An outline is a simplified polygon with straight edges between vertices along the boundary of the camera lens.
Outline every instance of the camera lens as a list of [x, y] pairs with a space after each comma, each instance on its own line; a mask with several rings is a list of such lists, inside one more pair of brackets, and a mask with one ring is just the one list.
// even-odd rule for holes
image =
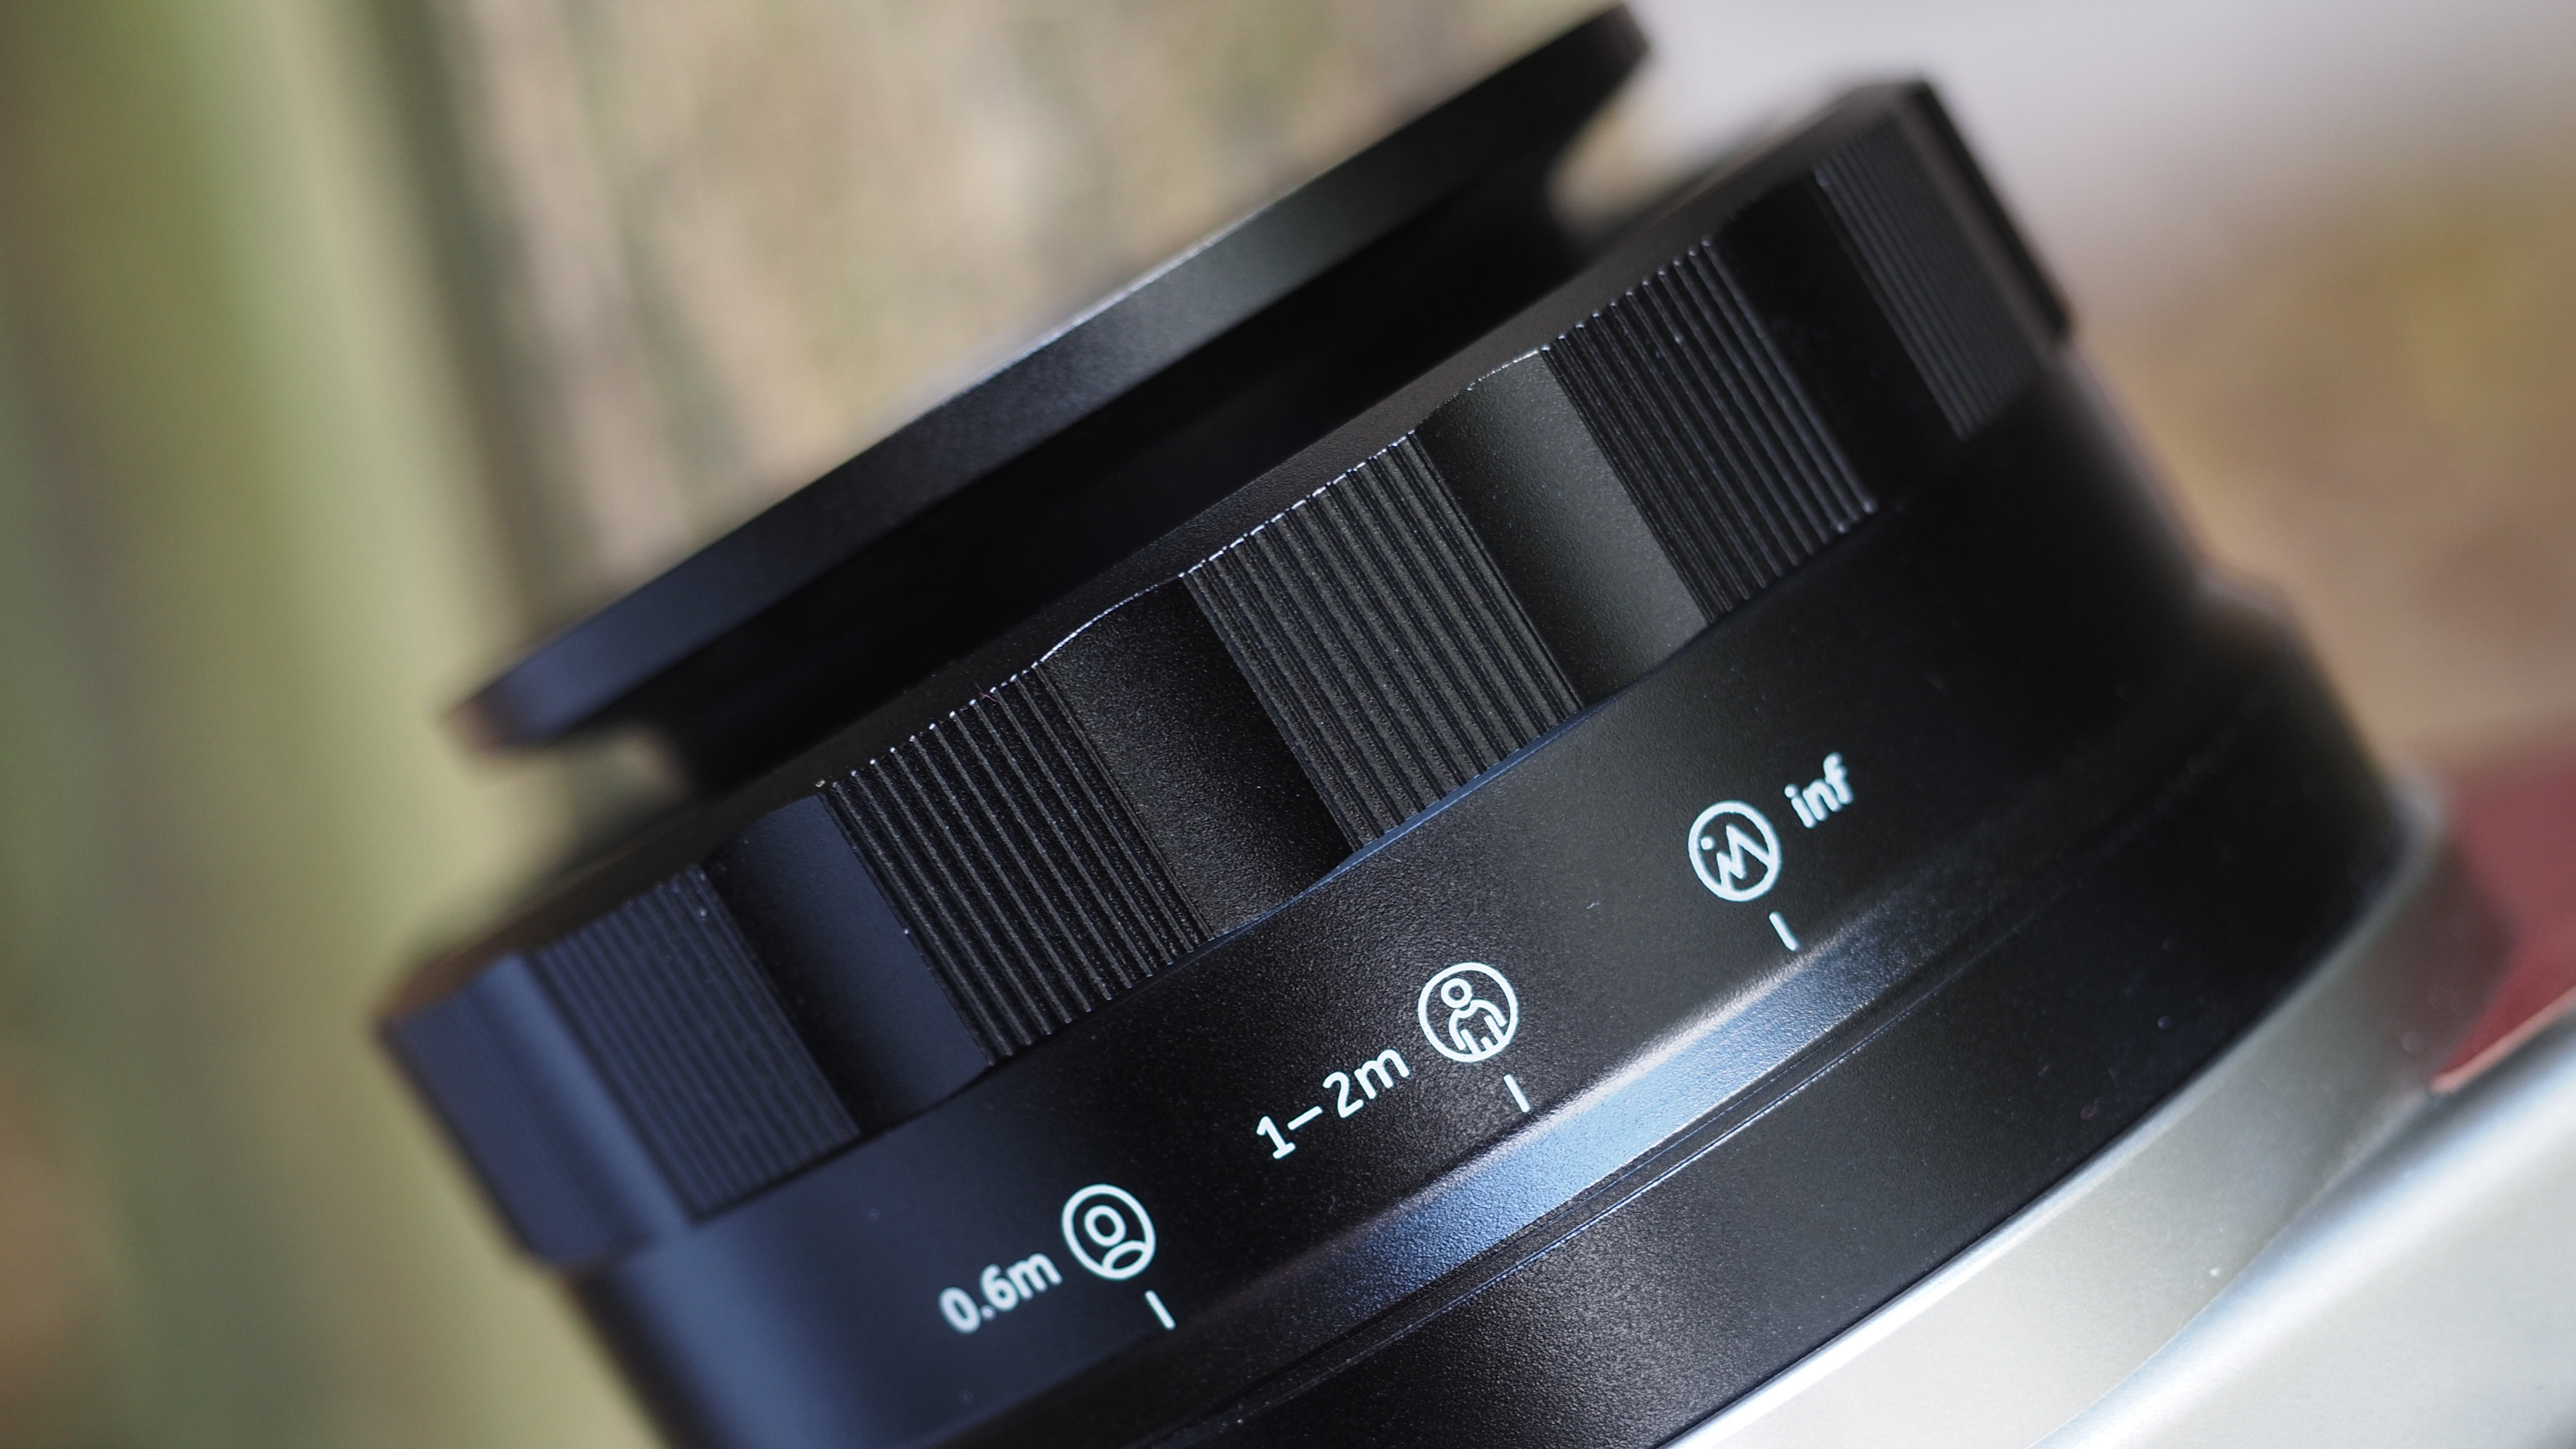
[[2280, 619], [2200, 571], [2070, 346], [2066, 313], [1928, 88], [1858, 89], [1588, 252], [1547, 217], [1547, 165], [1641, 50], [1617, 11], [1583, 26], [1125, 293], [678, 570], [532, 653], [467, 710], [487, 738], [530, 744], [606, 727], [655, 733], [686, 763], [697, 800], [416, 975], [387, 1013], [385, 1037], [527, 1251], [555, 1266], [675, 1440], [696, 1445], [1659, 1444], [1743, 1395], [1954, 1257], [2122, 1133], [2256, 1020], [2356, 917], [2397, 848], [2389, 798]]

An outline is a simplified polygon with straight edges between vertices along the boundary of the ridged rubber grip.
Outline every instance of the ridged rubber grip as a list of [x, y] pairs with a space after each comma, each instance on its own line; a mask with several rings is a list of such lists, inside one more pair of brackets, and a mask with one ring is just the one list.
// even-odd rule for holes
[[699, 870], [693, 868], [536, 953], [536, 969], [683, 1202], [694, 1213], [708, 1213], [857, 1137], [851, 1118], [797, 1038], [735, 925]]
[[1704, 611], [1713, 618], [1748, 600], [1860, 521], [1874, 506], [1729, 269], [1701, 245], [1562, 337], [1546, 351], [1553, 369], [1619, 467], [1638, 504]]
[[1184, 577], [1354, 847], [1385, 834], [1573, 712], [1580, 702], [1513, 597], [1425, 450], [1409, 436], [1266, 523]]
[[1120, 800], [1042, 670], [1030, 670], [830, 785], [829, 796], [850, 822], [865, 856], [981, 1039], [997, 1057], [1028, 1046], [1113, 999], [1206, 938]]
[[1918, 374], [1929, 385], [1955, 435], [1964, 440], [2031, 381], [2039, 364], [2036, 306], [2013, 297], [1986, 263], [1940, 190], [1939, 180], [1906, 136], [1902, 120], [1890, 119], [1827, 158], [1814, 173], [1878, 302], [1893, 323]]

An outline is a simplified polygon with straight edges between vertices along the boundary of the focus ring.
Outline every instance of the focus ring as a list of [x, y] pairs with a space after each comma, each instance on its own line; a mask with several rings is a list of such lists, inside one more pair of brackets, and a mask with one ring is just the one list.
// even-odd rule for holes
[[[1926, 89], [1866, 92], [1826, 119], [1807, 168], [1731, 202], [1708, 233], [1530, 355], [1487, 375], [1383, 449], [1169, 582], [1113, 608], [1021, 673], [763, 821], [697, 868], [537, 952], [537, 994], [496, 968], [391, 1023], [390, 1037], [532, 1250], [565, 1262], [598, 1257], [682, 1217], [702, 1216], [943, 1098], [982, 1071], [1096, 1011], [1209, 940], [1257, 918], [1590, 704], [1610, 696], [1934, 472], [2038, 375], [2062, 318]], [[675, 890], [690, 901], [684, 931], [642, 935], [618, 923], [663, 917]]]

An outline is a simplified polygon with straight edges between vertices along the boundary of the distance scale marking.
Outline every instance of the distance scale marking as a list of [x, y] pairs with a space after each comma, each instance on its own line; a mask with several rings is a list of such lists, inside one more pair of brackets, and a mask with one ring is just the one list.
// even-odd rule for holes
[[[1722, 900], [1744, 904], [1766, 895], [1778, 881], [1785, 864], [1782, 839], [1762, 811], [1741, 800], [1724, 800], [1706, 807], [1694, 818], [1685, 840], [1689, 863], [1699, 882]], [[1819, 775], [1807, 784], [1789, 783], [1781, 788], [1802, 826], [1812, 831], [1856, 799], [1843, 754], [1835, 751], [1824, 756]], [[1804, 948], [1781, 910], [1768, 911], [1766, 919], [1783, 946], [1793, 954]]]
[[[1465, 1066], [1499, 1056], [1516, 1038], [1521, 1018], [1518, 994], [1504, 973], [1484, 962], [1467, 961], [1445, 967], [1429, 976], [1416, 995], [1416, 1026], [1437, 1055]], [[1706, 806], [1692, 822], [1687, 844], [1693, 873], [1718, 898], [1739, 903], [1760, 899], [1777, 884], [1785, 862], [1780, 835], [1762, 811], [1739, 799]], [[1064, 1241], [1081, 1267], [1106, 1280], [1123, 1281], [1143, 1272], [1158, 1245], [1151, 1219], [1133, 1195], [1111, 1184], [1096, 1182], [1067, 1198], [1059, 1218]], [[1323, 1121], [1349, 1119], [1415, 1075], [1401, 1048], [1390, 1046], [1321, 1078], [1331, 1103], [1310, 1105], [1281, 1122], [1265, 1113], [1251, 1129], [1275, 1162], [1293, 1155], [1301, 1145], [1290, 1137]], [[1062, 1283], [1054, 1261], [1041, 1251], [1009, 1264], [989, 1264], [977, 1281], [982, 1301], [960, 1288], [942, 1289], [938, 1302], [943, 1318], [963, 1335]], [[1828, 753], [1816, 780], [1782, 787], [1804, 826], [1813, 830], [1855, 798], [1843, 757]], [[1504, 1073], [1500, 1083], [1521, 1116], [1532, 1115], [1533, 1106], [1514, 1073]], [[1802, 945], [1779, 910], [1771, 910], [1766, 920], [1787, 950], [1798, 952]], [[1177, 1324], [1159, 1296], [1150, 1289], [1143, 1295], [1150, 1312], [1167, 1331]]]
[[[1077, 1190], [1066, 1199], [1058, 1218], [1064, 1241], [1079, 1266], [1105, 1281], [1122, 1282], [1141, 1274], [1153, 1261], [1160, 1241], [1152, 1218], [1134, 1195], [1112, 1184], [1097, 1182]], [[944, 1287], [937, 1296], [937, 1307], [950, 1328], [966, 1336], [1065, 1282], [1051, 1255], [1040, 1250], [1003, 1267], [999, 1262], [986, 1265], [976, 1283], [982, 1298], [959, 1287]], [[1176, 1328], [1175, 1320], [1156, 1292], [1147, 1289], [1143, 1296], [1147, 1307], [1166, 1331]]]
[[1512, 1042], [1519, 1024], [1519, 1005], [1515, 991], [1501, 972], [1481, 962], [1464, 962], [1445, 968], [1426, 981], [1417, 999], [1417, 1020], [1424, 1036], [1438, 1052], [1454, 1061], [1472, 1064], [1496, 1055]]
[[[1482, 962], [1460, 962], [1433, 973], [1417, 994], [1416, 1021], [1425, 1039], [1443, 1057], [1462, 1064], [1477, 1064], [1498, 1054], [1512, 1043], [1521, 1021], [1516, 990], [1499, 970]], [[1389, 1047], [1361, 1060], [1354, 1069], [1328, 1072], [1320, 1083], [1332, 1096], [1332, 1117], [1346, 1120], [1414, 1075], [1412, 1066], [1399, 1048]], [[1274, 1116], [1265, 1114], [1253, 1125], [1253, 1135], [1267, 1145], [1272, 1161], [1288, 1158], [1300, 1147], [1289, 1136], [1327, 1117], [1325, 1106], [1318, 1103], [1292, 1116], [1283, 1128]], [[1502, 1083], [1523, 1116], [1533, 1110], [1516, 1077], [1505, 1073]]]
[[1740, 800], [1728, 800], [1709, 805], [1692, 821], [1687, 838], [1691, 868], [1703, 886], [1723, 900], [1745, 903], [1767, 894], [1779, 878], [1782, 862], [1780, 837], [1760, 810]]
[[1097, 1183], [1078, 1190], [1066, 1200], [1059, 1218], [1064, 1240], [1082, 1267], [1102, 1278], [1118, 1282], [1133, 1278], [1151, 1264], [1158, 1245], [1156, 1230], [1149, 1215], [1133, 1195], [1112, 1184]]

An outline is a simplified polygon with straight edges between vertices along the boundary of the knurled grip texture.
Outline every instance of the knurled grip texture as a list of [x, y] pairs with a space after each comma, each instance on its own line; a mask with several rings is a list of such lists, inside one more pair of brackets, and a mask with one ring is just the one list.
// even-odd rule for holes
[[742, 1198], [916, 1112], [1107, 1005], [1211, 939], [1257, 918], [1650, 667], [1930, 476], [2037, 377], [2066, 320], [1928, 91], [1889, 87], [1846, 103], [1876, 117], [1528, 356], [1491, 373], [1371, 456], [1170, 581], [1132, 598], [928, 728], [840, 774], [695, 866], [552, 943], [505, 957], [389, 1025], [389, 1038], [529, 1250], [562, 1263], [593, 1261]]

